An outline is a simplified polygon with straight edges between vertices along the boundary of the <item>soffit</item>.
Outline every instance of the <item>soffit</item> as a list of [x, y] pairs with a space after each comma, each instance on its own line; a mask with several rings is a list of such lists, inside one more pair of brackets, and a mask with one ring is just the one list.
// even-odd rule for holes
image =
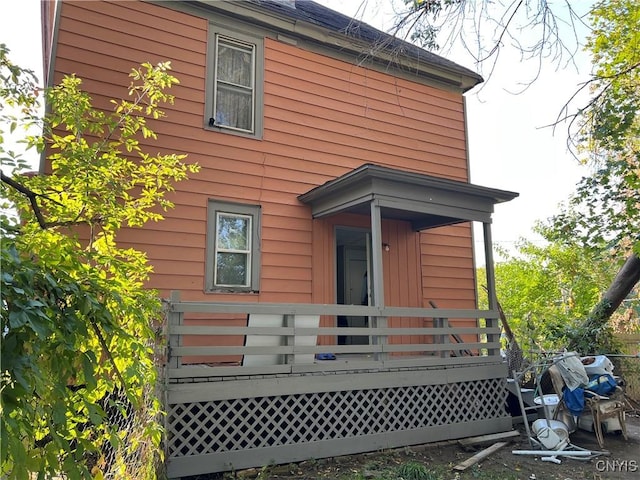
[[320, 218], [340, 213], [350, 213], [370, 215], [371, 201], [380, 206], [382, 218], [409, 221], [415, 230], [420, 230], [469, 221], [476, 221], [490, 223], [495, 204], [509, 201], [518, 196], [517, 193], [480, 186], [464, 182], [446, 179], [369, 164], [365, 164], [357, 169], [317, 187], [298, 197], [300, 201], [311, 206], [313, 218]]

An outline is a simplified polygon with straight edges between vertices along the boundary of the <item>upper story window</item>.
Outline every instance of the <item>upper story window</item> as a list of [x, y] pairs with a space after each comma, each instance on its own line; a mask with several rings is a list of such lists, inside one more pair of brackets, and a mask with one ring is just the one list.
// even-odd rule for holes
[[208, 244], [206, 284], [206, 291], [257, 291], [259, 287], [260, 251], [259, 239], [260, 217], [260, 207], [256, 205], [236, 204], [211, 200], [209, 204], [208, 219]]
[[255, 77], [255, 45], [243, 43], [216, 34], [216, 46], [215, 91], [214, 103], [215, 115], [215, 124], [222, 127], [232, 128], [251, 133], [254, 133]]
[[212, 25], [210, 39], [210, 53], [207, 110], [207, 126], [227, 132], [261, 138], [262, 128], [262, 113], [263, 39], [225, 30]]

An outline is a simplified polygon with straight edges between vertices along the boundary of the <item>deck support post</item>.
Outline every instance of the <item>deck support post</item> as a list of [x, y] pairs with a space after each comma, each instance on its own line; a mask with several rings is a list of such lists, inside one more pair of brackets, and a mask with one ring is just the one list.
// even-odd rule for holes
[[[166, 360], [164, 380], [165, 384], [163, 390], [163, 409], [169, 409], [169, 405], [168, 388], [171, 382], [171, 370], [175, 371], [182, 366], [182, 357], [172, 354], [172, 348], [182, 346], [183, 340], [183, 336], [173, 334], [172, 329], [173, 326], [179, 326], [183, 324], [184, 312], [175, 312], [174, 305], [180, 302], [180, 291], [171, 291], [167, 310], [167, 324], [163, 326], [166, 330], [166, 334], [168, 339], [165, 350], [165, 356]], [[168, 416], [164, 415], [164, 425], [165, 431], [170, 432], [170, 427], [168, 421]]]
[[168, 321], [169, 337], [167, 357], [168, 359], [168, 368], [175, 369], [182, 367], [182, 356], [177, 356], [172, 354], [172, 347], [181, 347], [183, 344], [183, 339], [182, 335], [171, 335], [171, 327], [183, 325], [184, 313], [174, 311], [173, 305], [180, 302], [181, 296], [179, 291], [171, 291], [170, 296], [170, 304], [168, 314]]

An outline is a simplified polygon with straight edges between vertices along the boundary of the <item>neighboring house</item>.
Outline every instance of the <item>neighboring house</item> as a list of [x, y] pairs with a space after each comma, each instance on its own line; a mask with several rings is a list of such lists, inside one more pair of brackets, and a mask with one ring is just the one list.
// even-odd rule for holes
[[[47, 84], [56, 84], [64, 74], [77, 73], [98, 105], [109, 106], [106, 99], [121, 96], [132, 66], [169, 60], [181, 84], [174, 88], [175, 105], [166, 107], [167, 118], [152, 125], [160, 138], [150, 149], [188, 154], [188, 161], [200, 164], [201, 171], [178, 185], [165, 221], [123, 231], [118, 240], [146, 252], [155, 270], [148, 285], [167, 297], [179, 290], [170, 303], [172, 337], [168, 375], [168, 469], [171, 477], [364, 451], [494, 432], [512, 428], [504, 409], [506, 369], [499, 355], [490, 230], [494, 204], [513, 199], [517, 194], [470, 184], [463, 94], [482, 80], [476, 73], [310, 1], [72, 1], [42, 2]], [[483, 223], [491, 310], [477, 311], [472, 222]], [[337, 361], [314, 360], [314, 353], [337, 353]]]

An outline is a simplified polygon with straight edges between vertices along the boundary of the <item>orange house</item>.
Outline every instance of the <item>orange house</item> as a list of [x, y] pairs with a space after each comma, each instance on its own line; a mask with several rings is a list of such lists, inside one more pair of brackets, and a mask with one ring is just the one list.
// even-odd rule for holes
[[[198, 1], [72, 1], [42, 2], [46, 82], [54, 85], [65, 74], [77, 73], [98, 105], [122, 94], [132, 66], [169, 60], [181, 84], [173, 89], [176, 104], [165, 108], [168, 117], [154, 124], [159, 140], [148, 146], [154, 150], [183, 153], [202, 170], [178, 186], [172, 199], [176, 206], [162, 222], [123, 231], [118, 241], [146, 252], [155, 270], [148, 285], [168, 300], [170, 346], [167, 370], [167, 458], [169, 475], [173, 477], [337, 455], [501, 431], [512, 428], [504, 407], [506, 368], [500, 358], [491, 248], [491, 218], [495, 204], [513, 199], [518, 194], [470, 184], [463, 94], [483, 80], [476, 73], [308, 0]], [[490, 309], [478, 311], [474, 263], [473, 221], [483, 225]]]

